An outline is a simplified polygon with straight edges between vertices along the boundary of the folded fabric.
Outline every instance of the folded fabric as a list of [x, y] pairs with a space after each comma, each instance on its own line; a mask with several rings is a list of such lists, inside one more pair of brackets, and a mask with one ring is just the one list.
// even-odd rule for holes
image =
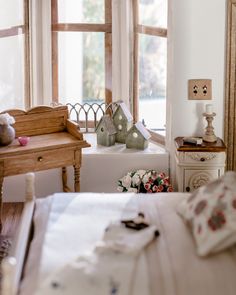
[[[150, 226], [139, 231], [128, 229], [120, 222], [111, 224], [107, 227], [102, 241], [98, 242], [93, 252], [87, 255], [81, 256], [66, 265], [50, 276], [38, 289], [36, 295], [63, 294], [71, 295], [75, 294], [98, 295], [112, 294], [127, 295], [149, 294], [149, 283], [145, 258], [143, 254], [143, 250], [149, 243], [155, 239], [157, 230], [155, 226]], [[138, 281], [135, 277], [138, 270], [142, 270], [142, 280]], [[139, 284], [135, 288], [134, 283]]]
[[201, 187], [197, 190], [189, 197], [188, 197], [179, 204], [176, 211], [182, 216], [191, 229], [197, 246], [197, 253], [202, 256], [220, 251], [236, 243], [236, 172], [229, 171], [221, 178]]

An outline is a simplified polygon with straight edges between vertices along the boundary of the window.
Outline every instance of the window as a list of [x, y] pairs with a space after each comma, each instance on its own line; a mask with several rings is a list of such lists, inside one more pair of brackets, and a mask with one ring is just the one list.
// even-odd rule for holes
[[1, 111], [11, 108], [24, 108], [29, 106], [30, 95], [29, 86], [29, 36], [28, 13], [28, 1], [20, 0], [0, 0], [0, 65], [1, 69], [0, 74], [0, 101]]
[[68, 1], [58, 0], [51, 0], [52, 22], [52, 61], [53, 101], [63, 103], [84, 103], [103, 102], [110, 103], [112, 99], [111, 80], [111, 38], [112, 29], [111, 18], [111, 0], [88, 0], [84, 1], [72, 0]]
[[[167, 59], [167, 0], [134, 0], [134, 85], [134, 110], [133, 110], [136, 120], [139, 120], [145, 123], [146, 127], [159, 134], [165, 135], [166, 109], [166, 81]], [[155, 136], [155, 133], [151, 134]]]
[[[156, 133], [165, 135], [166, 87], [167, 21], [167, 0], [47, 0], [43, 1], [33, 0], [0, 0], [0, 66], [5, 70], [0, 72], [0, 100], [2, 109], [13, 108], [27, 108], [32, 105], [55, 103], [100, 103], [104, 102], [108, 104], [112, 102], [112, 97], [116, 101], [120, 99], [129, 104], [135, 121], [143, 121], [148, 129]], [[31, 47], [29, 52], [29, 12], [31, 13], [30, 17]], [[30, 106], [30, 95], [32, 91], [32, 102]], [[29, 63], [31, 58], [31, 68]], [[29, 89], [30, 81], [32, 85]]]

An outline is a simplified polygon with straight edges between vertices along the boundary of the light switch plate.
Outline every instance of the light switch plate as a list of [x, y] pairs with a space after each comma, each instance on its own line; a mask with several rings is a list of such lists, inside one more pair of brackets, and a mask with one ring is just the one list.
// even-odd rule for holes
[[188, 80], [188, 99], [191, 100], [211, 100], [212, 98], [212, 80], [210, 79], [192, 79]]

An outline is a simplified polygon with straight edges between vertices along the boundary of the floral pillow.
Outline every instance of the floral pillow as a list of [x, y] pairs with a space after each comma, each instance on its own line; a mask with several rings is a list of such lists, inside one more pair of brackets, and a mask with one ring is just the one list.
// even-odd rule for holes
[[118, 191], [123, 192], [148, 193], [169, 192], [170, 192], [174, 191], [169, 181], [169, 177], [164, 174], [163, 172], [159, 173], [154, 170], [135, 170], [137, 171], [128, 172], [125, 176], [118, 180], [118, 188], [117, 186]]
[[231, 171], [226, 173], [223, 177], [212, 182], [198, 189], [189, 197], [184, 200], [178, 205], [177, 210], [191, 228], [197, 247], [197, 251], [200, 256], [204, 256], [210, 253], [214, 253], [222, 250], [236, 243], [236, 173]]

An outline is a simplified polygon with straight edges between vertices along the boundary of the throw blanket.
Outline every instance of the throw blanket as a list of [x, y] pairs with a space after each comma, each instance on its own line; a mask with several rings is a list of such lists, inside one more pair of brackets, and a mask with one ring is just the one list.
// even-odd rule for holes
[[[177, 204], [188, 194], [180, 193], [161, 193], [153, 195], [117, 194], [91, 194], [87, 193], [81, 194], [66, 193], [64, 194], [56, 194], [47, 199], [38, 201], [35, 217], [35, 236], [31, 245], [25, 273], [20, 295], [33, 295], [42, 286], [46, 279], [71, 261], [76, 261], [76, 258], [84, 255], [86, 251], [93, 252], [95, 243], [103, 239], [104, 231], [108, 224], [117, 220], [135, 218], [138, 212], [143, 212], [148, 222], [156, 226], [160, 233], [159, 237], [145, 248], [144, 254], [140, 256], [142, 267], [137, 267], [136, 280], [133, 285], [134, 295], [137, 290], [136, 286], [142, 285], [135, 283], [143, 281], [149, 288], [150, 293], [143, 292], [142, 294], [159, 295], [235, 295], [236, 285], [235, 275], [236, 271], [236, 247], [202, 259], [197, 255], [196, 247], [190, 231], [176, 211]], [[116, 288], [116, 281], [111, 281]]]
[[149, 285], [147, 273], [142, 276], [142, 280], [136, 281], [135, 293], [133, 290], [137, 272], [143, 268], [147, 269], [145, 258], [141, 253], [145, 246], [155, 239], [157, 230], [155, 226], [150, 226], [144, 229], [137, 231], [133, 229], [127, 229], [125, 225], [117, 222], [110, 225], [106, 230], [102, 241], [97, 244], [93, 252], [89, 255], [79, 257], [62, 268], [50, 276], [42, 285], [36, 293], [38, 295], [63, 294], [73, 295], [74, 294], [103, 295], [109, 295], [114, 294], [125, 295], [129, 295], [133, 294], [138, 295], [149, 295]]

